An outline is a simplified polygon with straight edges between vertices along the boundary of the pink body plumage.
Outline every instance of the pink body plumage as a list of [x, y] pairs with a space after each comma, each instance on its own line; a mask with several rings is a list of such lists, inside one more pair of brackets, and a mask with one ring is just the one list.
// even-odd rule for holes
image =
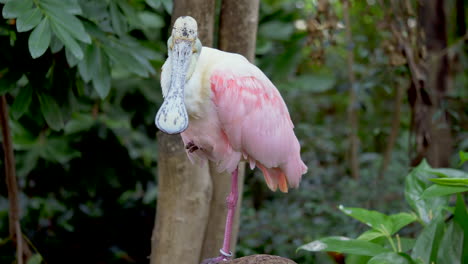
[[[267, 77], [255, 66], [239, 55], [203, 47], [194, 72], [188, 82], [185, 94], [185, 101], [190, 119], [188, 128], [181, 135], [185, 144], [192, 143], [197, 146], [198, 150], [187, 153], [191, 161], [198, 161], [211, 160], [217, 163], [219, 171], [233, 172], [241, 160], [246, 160], [252, 169], [256, 166], [260, 168], [264, 175], [268, 187], [272, 190], [279, 188], [282, 192], [288, 192], [288, 186], [297, 187], [303, 174], [308, 171], [300, 156], [300, 146], [293, 130], [294, 126], [290, 118], [287, 107], [277, 89]], [[162, 80], [164, 90], [165, 76]]]

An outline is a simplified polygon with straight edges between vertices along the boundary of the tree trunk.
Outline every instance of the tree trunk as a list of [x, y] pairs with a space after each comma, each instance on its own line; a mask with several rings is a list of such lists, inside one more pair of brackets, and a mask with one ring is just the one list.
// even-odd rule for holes
[[159, 192], [157, 206], [156, 222], [152, 238], [152, 248], [150, 264], [181, 263], [198, 264], [203, 244], [203, 239], [208, 219], [210, 202], [212, 194], [212, 187], [208, 165], [201, 167], [188, 161], [183, 143], [179, 135], [168, 135], [158, 131], [158, 188]]
[[435, 0], [433, 1], [426, 1], [419, 9], [419, 20], [422, 26], [425, 37], [425, 44], [428, 54], [426, 62], [426, 68], [427, 72], [425, 82], [422, 82], [416, 89], [415, 104], [413, 108], [414, 128], [416, 139], [417, 156], [412, 161], [413, 166], [420, 162], [421, 158], [426, 158], [433, 167], [448, 167], [450, 156], [452, 152], [452, 140], [449, 121], [447, 114], [443, 107], [446, 93], [448, 89], [449, 67], [449, 63], [447, 55], [444, 51], [447, 46], [447, 41], [446, 18], [444, 4], [444, 0]]

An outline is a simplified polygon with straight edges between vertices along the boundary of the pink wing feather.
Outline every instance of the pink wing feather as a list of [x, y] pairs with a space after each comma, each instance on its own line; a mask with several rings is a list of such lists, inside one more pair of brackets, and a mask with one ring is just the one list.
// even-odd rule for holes
[[256, 67], [250, 64], [247, 65], [249, 72], [238, 73], [227, 70], [218, 70], [212, 73], [210, 80], [211, 81], [212, 99], [215, 104], [221, 126], [234, 150], [241, 153], [251, 163], [251, 167], [255, 164], [262, 170], [269, 188], [275, 191], [278, 185], [281, 191], [287, 192], [288, 186], [298, 187], [302, 174], [306, 173], [307, 168], [300, 158], [300, 145], [293, 131], [293, 124], [290, 118], [287, 107], [277, 89], [265, 75]]

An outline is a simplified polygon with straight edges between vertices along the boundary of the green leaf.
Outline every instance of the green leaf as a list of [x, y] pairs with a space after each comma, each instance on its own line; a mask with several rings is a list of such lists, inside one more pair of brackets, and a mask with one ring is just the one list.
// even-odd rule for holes
[[463, 231], [464, 235], [463, 249], [462, 258], [462, 263], [468, 263], [468, 215], [467, 208], [464, 201], [463, 197], [461, 194], [457, 194], [456, 207], [455, 205], [454, 218], [455, 222], [460, 226]]
[[29, 37], [28, 41], [28, 45], [31, 56], [35, 59], [43, 55], [47, 49], [50, 43], [51, 39], [51, 33], [49, 24], [49, 20], [45, 17], [35, 29], [34, 29]]
[[60, 51], [63, 47], [64, 46], [62, 42], [54, 35], [53, 34], [50, 45], [50, 50], [51, 48], [52, 53], [56, 53]]
[[93, 76], [97, 74], [97, 71], [101, 65], [97, 64], [97, 60], [99, 60], [98, 55], [97, 53], [99, 48], [97, 46], [91, 45], [86, 45], [84, 51], [84, 56], [83, 58], [78, 65], [78, 69], [81, 76], [85, 82], [88, 82], [92, 80]]
[[97, 71], [95, 76], [93, 78], [93, 86], [101, 98], [105, 98], [108, 94], [110, 90], [110, 86], [111, 78], [109, 63], [107, 57], [102, 53], [100, 49], [97, 49], [96, 59], [97, 57], [98, 61], [95, 63], [100, 66], [99, 67]]
[[61, 110], [56, 101], [51, 96], [44, 93], [37, 93], [40, 105], [40, 108], [45, 120], [51, 129], [56, 130], [60, 130], [64, 127], [64, 123]]
[[368, 210], [360, 208], [351, 208], [340, 205], [339, 209], [346, 214], [358, 220], [372, 228], [381, 231], [382, 233], [390, 235], [393, 229], [391, 219], [386, 215], [376, 211]]
[[69, 49], [65, 49], [65, 53], [67, 62], [70, 67], [73, 67], [77, 65], [79, 61], [71, 52]]
[[258, 30], [260, 35], [265, 38], [273, 40], [289, 40], [294, 32], [294, 27], [293, 23], [282, 22], [282, 21], [277, 20], [274, 20], [261, 24]]
[[409, 224], [414, 222], [418, 220], [417, 216], [413, 213], [414, 214], [406, 213], [399, 213], [397, 214], [390, 215], [391, 223], [392, 221], [392, 234], [396, 233], [397, 232], [401, 229]]
[[20, 88], [20, 90], [13, 103], [11, 107], [11, 111], [13, 118], [13, 119], [18, 120], [26, 111], [30, 105], [32, 100], [33, 90], [31, 86], [30, 85], [26, 85], [26, 86]]
[[52, 30], [53, 30], [56, 36], [60, 39], [67, 49], [69, 49], [72, 54], [79, 60], [83, 59], [83, 52], [81, 48], [74, 38], [62, 27], [58, 24], [54, 23], [51, 23]]
[[377, 244], [366, 241], [350, 239], [345, 237], [327, 237], [312, 242], [302, 246], [297, 250], [304, 250], [316, 252], [319, 251], [331, 251], [349, 254], [369, 256], [375, 256], [387, 252], [391, 251]]
[[468, 173], [464, 172], [464, 171], [448, 168], [433, 168], [425, 170], [428, 172], [436, 175], [440, 177], [457, 178], [468, 178]]
[[431, 169], [424, 159], [416, 168], [414, 168], [406, 178], [405, 191], [405, 197], [408, 203], [417, 213], [419, 217], [423, 222], [428, 223], [434, 218], [441, 214], [442, 208], [448, 205], [448, 197], [439, 197], [421, 198], [422, 193], [432, 184], [428, 180], [432, 178], [432, 174], [426, 171]]
[[63, 10], [59, 9], [55, 6], [44, 5], [45, 10], [49, 17], [51, 21], [51, 25], [56, 28], [60, 28], [63, 32], [68, 32], [72, 37], [85, 43], [91, 43], [91, 39], [87, 32], [86, 32], [84, 27], [81, 21], [73, 15], [63, 12]]
[[161, 0], [146, 0], [145, 2], [154, 9], [158, 9], [161, 5]]
[[18, 32], [25, 32], [30, 30], [38, 25], [43, 17], [42, 12], [37, 8], [33, 8], [21, 14], [18, 18], [16, 22], [16, 27]]
[[138, 13], [138, 15], [144, 26], [148, 28], [163, 28], [165, 24], [163, 18], [152, 12], [143, 11], [143, 12]]
[[125, 17], [119, 10], [117, 5], [113, 2], [111, 2], [109, 8], [110, 6], [110, 14], [112, 25], [114, 31], [117, 35], [121, 35], [127, 32], [127, 24], [125, 18]]
[[428, 188], [422, 193], [421, 198], [425, 198], [441, 196], [449, 195], [462, 192], [466, 192], [468, 191], [468, 187], [456, 186], [450, 186], [434, 184]]
[[369, 260], [368, 264], [409, 264], [413, 263], [410, 257], [408, 256], [403, 256], [400, 254], [394, 252], [390, 252], [388, 253], [384, 253], [376, 256]]
[[459, 224], [455, 222], [451, 221], [448, 225], [441, 242], [440, 245], [437, 258], [438, 259], [437, 264], [461, 264], [462, 259], [463, 243], [463, 231]]
[[437, 184], [448, 186], [457, 186], [468, 187], [468, 178], [435, 178], [429, 180]]
[[432, 220], [423, 230], [418, 237], [414, 246], [411, 256], [415, 259], [420, 259], [423, 263], [427, 264], [431, 264], [437, 260], [437, 253], [443, 236], [444, 222], [443, 216], [439, 216]]
[[73, 14], [78, 15], [82, 14], [82, 11], [80, 6], [77, 0], [41, 0], [40, 4], [43, 6], [47, 6], [56, 8], [58, 10], [62, 10], [63, 13]]
[[12, 1], [8, 1], [3, 8], [2, 13], [3, 17], [6, 19], [12, 19], [24, 14], [26, 12], [31, 9], [33, 3], [32, 0], [16, 0]]
[[39, 254], [35, 254], [31, 256], [28, 260], [27, 264], [38, 264], [42, 263], [42, 259], [43, 260], [41, 255]]
[[89, 114], [80, 114], [76, 113], [72, 115], [72, 119], [68, 121], [64, 128], [65, 134], [69, 135], [72, 134], [90, 130], [92, 126], [96, 123], [95, 119]]
[[161, 0], [162, 2], [162, 6], [163, 4], [164, 8], [168, 14], [172, 14], [173, 6], [173, 0]]
[[460, 151], [459, 153], [460, 161], [459, 166], [460, 166], [467, 161], [468, 161], [468, 152]]
[[370, 241], [380, 237], [384, 237], [386, 235], [381, 232], [373, 229], [370, 229], [360, 235], [357, 239], [360, 240]]

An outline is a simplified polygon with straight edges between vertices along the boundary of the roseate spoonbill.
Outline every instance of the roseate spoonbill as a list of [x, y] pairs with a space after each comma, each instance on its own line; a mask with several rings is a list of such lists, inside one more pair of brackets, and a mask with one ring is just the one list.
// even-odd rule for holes
[[171, 36], [168, 41], [168, 58], [162, 68], [161, 83], [164, 101], [155, 118], [156, 126], [165, 133], [174, 134], [180, 133], [186, 148], [189, 159], [193, 162], [210, 160], [216, 162], [220, 171], [226, 171], [232, 174], [231, 191], [227, 198], [227, 215], [223, 247], [220, 249], [221, 255], [213, 260], [218, 261], [229, 259], [232, 255], [230, 251], [230, 242], [232, 223], [238, 196], [237, 177], [238, 165], [241, 160], [247, 161], [252, 169], [256, 166], [260, 168], [270, 189], [274, 191], [278, 188], [283, 192], [288, 192], [288, 186], [297, 187], [303, 174], [308, 170], [300, 156], [300, 145], [293, 131], [293, 127], [286, 105], [277, 89], [267, 77], [254, 65], [241, 55], [225, 52], [203, 46], [197, 36], [197, 23], [191, 16], [180, 17], [175, 21]]

